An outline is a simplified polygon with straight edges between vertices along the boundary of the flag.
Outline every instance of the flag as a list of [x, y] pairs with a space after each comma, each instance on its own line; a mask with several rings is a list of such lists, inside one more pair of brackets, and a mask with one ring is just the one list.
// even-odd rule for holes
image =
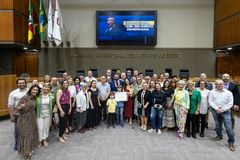
[[35, 32], [35, 28], [38, 23], [38, 20], [36, 12], [33, 5], [32, 0], [29, 0], [29, 12], [28, 27], [28, 43], [30, 44], [32, 39], [34, 38]]
[[59, 0], [56, 0], [56, 4], [54, 18], [53, 34], [53, 38], [57, 46], [59, 46], [62, 42], [62, 38], [61, 31], [63, 27], [63, 25], [61, 13], [60, 8], [58, 1]]
[[39, 26], [39, 30], [40, 38], [41, 40], [45, 40], [46, 39], [45, 34], [45, 27], [47, 24], [47, 19], [44, 7], [42, 0], [40, 0], [39, 5], [39, 22], [40, 22]]
[[52, 41], [53, 33], [53, 27], [54, 17], [52, 5], [52, 0], [49, 0], [49, 5], [48, 9], [49, 7], [48, 14], [48, 41], [51, 42]]

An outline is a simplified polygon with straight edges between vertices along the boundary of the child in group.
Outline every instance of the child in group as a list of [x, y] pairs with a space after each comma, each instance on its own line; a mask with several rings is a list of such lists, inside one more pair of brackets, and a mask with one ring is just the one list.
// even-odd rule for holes
[[[123, 115], [124, 105], [124, 101], [117, 101], [116, 115], [117, 117], [117, 125], [121, 125], [121, 127], [124, 127]], [[117, 89], [117, 93], [123, 92], [122, 91], [122, 87], [120, 84]]]
[[112, 92], [110, 94], [110, 99], [108, 99], [107, 104], [108, 120], [108, 124], [107, 128], [111, 127], [110, 126], [110, 123], [114, 129], [115, 127], [115, 119], [116, 115], [115, 115], [117, 104], [116, 100], [115, 99], [115, 94], [116, 93]]

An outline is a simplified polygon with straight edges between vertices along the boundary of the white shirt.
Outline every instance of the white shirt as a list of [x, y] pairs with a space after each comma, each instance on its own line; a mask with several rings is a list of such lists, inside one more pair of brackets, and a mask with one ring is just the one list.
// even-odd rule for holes
[[94, 77], [91, 77], [91, 78], [87, 76], [88, 77], [84, 77], [86, 78], [84, 79], [87, 84], [90, 84], [93, 80], [97, 81], [98, 80]]
[[41, 108], [41, 113], [40, 117], [42, 118], [46, 117], [50, 117], [49, 105], [50, 101], [49, 102], [50, 98], [49, 100], [49, 95], [46, 96], [42, 95]]
[[[76, 99], [76, 111], [79, 112], [80, 112], [80, 109], [81, 107], [83, 111], [86, 111], [87, 108], [88, 110], [89, 106], [89, 102], [87, 96], [88, 98], [88, 94], [86, 92], [85, 94], [82, 90], [77, 94]], [[84, 95], [86, 94], [86, 96]]]
[[[16, 107], [21, 98], [27, 93], [28, 89], [26, 88], [22, 90], [21, 90], [18, 88], [16, 89], [9, 94], [8, 101], [8, 108], [12, 108]], [[18, 111], [14, 111], [14, 115], [19, 115], [19, 112]]]
[[207, 114], [208, 109], [209, 105], [208, 101], [210, 92], [210, 90], [206, 89], [201, 90], [200, 88], [196, 89], [199, 90], [201, 94], [201, 98], [200, 109], [200, 114]]
[[221, 90], [213, 89], [215, 90], [210, 91], [209, 100], [209, 104], [213, 109], [217, 110], [219, 108], [223, 110], [223, 111], [227, 111], [230, 110], [230, 109], [233, 105], [233, 96], [231, 92], [225, 89]]

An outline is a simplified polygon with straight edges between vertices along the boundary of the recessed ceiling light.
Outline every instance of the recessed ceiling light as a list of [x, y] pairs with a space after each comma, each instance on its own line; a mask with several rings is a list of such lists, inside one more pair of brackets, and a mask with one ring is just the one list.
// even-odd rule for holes
[[230, 47], [226, 49], [231, 50], [233, 49]]

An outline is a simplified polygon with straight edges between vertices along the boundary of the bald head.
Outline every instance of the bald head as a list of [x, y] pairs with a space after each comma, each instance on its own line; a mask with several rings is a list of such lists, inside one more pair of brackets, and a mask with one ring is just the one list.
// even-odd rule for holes
[[216, 89], [218, 90], [222, 90], [224, 87], [224, 81], [220, 79], [218, 79], [215, 81]]
[[208, 76], [204, 73], [201, 73], [200, 76], [200, 80], [205, 80], [207, 77]]

